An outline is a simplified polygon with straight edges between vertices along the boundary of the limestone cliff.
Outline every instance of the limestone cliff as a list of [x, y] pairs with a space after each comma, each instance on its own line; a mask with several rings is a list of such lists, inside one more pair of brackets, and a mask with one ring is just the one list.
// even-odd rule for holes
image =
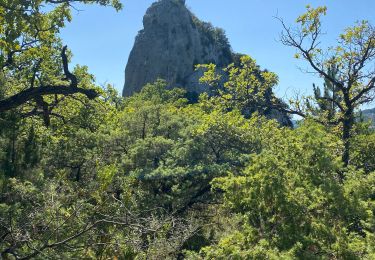
[[[159, 0], [153, 4], [147, 11], [143, 19], [143, 24], [144, 28], [138, 33], [125, 70], [125, 85], [123, 91], [123, 97], [129, 96], [136, 92], [140, 91], [142, 87], [148, 83], [152, 83], [159, 78], [166, 80], [170, 87], [182, 87], [186, 89], [189, 97], [193, 99], [200, 93], [208, 90], [206, 86], [199, 83], [199, 78], [203, 75], [202, 71], [195, 71], [195, 65], [213, 63], [217, 65], [218, 69], [223, 68], [239, 59], [240, 54], [233, 54], [226, 35], [222, 29], [213, 27], [210, 23], [202, 22], [189, 11], [185, 5], [185, 0]], [[277, 119], [282, 125], [292, 125], [288, 116], [272, 109], [265, 115], [269, 118]]]
[[123, 92], [123, 96], [128, 96], [138, 91], [146, 84], [154, 81], [158, 78], [163, 78], [172, 86], [182, 86], [189, 92], [195, 92], [199, 93], [206, 89], [199, 82], [200, 73], [194, 70], [195, 64], [214, 63], [220, 67], [224, 67], [232, 62], [232, 55], [230, 46], [224, 32], [220, 29], [214, 28], [211, 24], [203, 22], [198, 19], [186, 8], [184, 0], [159, 0], [152, 5], [147, 11], [143, 19], [144, 29], [138, 33], [125, 70], [125, 84]]

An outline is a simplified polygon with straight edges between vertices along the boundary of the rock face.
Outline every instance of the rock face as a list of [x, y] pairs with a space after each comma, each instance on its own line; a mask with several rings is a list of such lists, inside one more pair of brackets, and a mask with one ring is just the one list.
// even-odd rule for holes
[[[222, 29], [213, 27], [210, 23], [202, 22], [191, 13], [187, 8], [184, 0], [159, 0], [153, 4], [147, 11], [143, 19], [144, 29], [138, 33], [125, 70], [125, 83], [122, 96], [126, 97], [138, 92], [148, 83], [153, 83], [159, 78], [166, 80], [170, 87], [181, 87], [187, 90], [187, 96], [193, 100], [198, 94], [208, 90], [208, 87], [199, 83], [199, 78], [203, 75], [203, 71], [195, 70], [195, 65], [212, 63], [216, 64], [218, 69], [226, 67], [231, 63], [238, 61], [240, 54], [233, 54], [229, 42]], [[291, 125], [289, 117], [284, 114], [274, 110], [270, 110], [266, 117], [277, 120], [283, 125]]]
[[158, 78], [165, 79], [172, 87], [181, 86], [185, 88], [188, 92], [194, 92], [199, 93], [205, 91], [205, 86], [199, 84], [200, 71], [195, 71], [195, 64], [215, 63], [220, 67], [224, 67], [232, 62], [232, 55], [230, 46], [224, 32], [220, 29], [214, 28], [211, 24], [200, 21], [186, 8], [184, 0], [160, 0], [152, 5], [147, 11], [143, 19], [144, 29], [138, 33], [125, 70], [125, 85], [123, 91], [123, 96], [129, 96], [138, 91], [145, 85], [153, 82]]

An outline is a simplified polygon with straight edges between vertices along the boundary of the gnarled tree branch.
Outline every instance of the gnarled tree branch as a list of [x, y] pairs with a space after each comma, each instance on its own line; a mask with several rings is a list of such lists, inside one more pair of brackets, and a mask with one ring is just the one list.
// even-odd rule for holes
[[98, 94], [95, 90], [91, 89], [86, 89], [78, 87], [78, 81], [75, 75], [70, 72], [68, 66], [68, 60], [66, 54], [67, 45], [63, 47], [61, 55], [63, 66], [64, 73], [66, 77], [70, 82], [69, 86], [61, 85], [51, 85], [29, 88], [18, 93], [12, 96], [6, 98], [0, 101], [0, 112], [4, 112], [17, 107], [27, 102], [42, 96], [49, 95], [70, 95], [78, 93], [84, 94], [86, 96], [90, 99], [97, 98]]

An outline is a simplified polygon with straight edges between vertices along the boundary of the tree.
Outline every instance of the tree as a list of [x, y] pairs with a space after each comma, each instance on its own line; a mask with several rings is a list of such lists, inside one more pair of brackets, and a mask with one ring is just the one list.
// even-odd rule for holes
[[144, 205], [150, 207], [161, 207], [180, 213], [184, 213], [194, 206], [208, 202], [212, 196], [210, 189], [210, 181], [216, 176], [222, 175], [229, 168], [242, 166], [246, 160], [246, 154], [257, 150], [259, 142], [254, 120], [249, 125], [238, 111], [224, 113], [218, 109], [213, 111], [205, 112], [199, 104], [188, 105], [182, 89], [167, 90], [165, 81], [158, 81], [153, 84], [146, 85], [141, 92], [127, 99], [125, 108], [116, 131], [112, 134], [124, 147], [120, 154], [123, 169], [138, 180], [139, 189], [148, 194]]
[[[321, 17], [326, 14], [327, 7], [323, 7], [313, 8], [307, 5], [307, 12], [297, 18], [297, 28], [291, 28], [286, 25], [283, 20], [279, 18], [284, 29], [281, 38], [281, 42], [287, 46], [293, 47], [297, 50], [296, 57], [304, 59], [312, 69], [312, 71], [326, 80], [337, 92], [337, 98], [326, 96], [317, 96], [315, 101], [326, 100], [335, 104], [338, 110], [338, 117], [336, 121], [331, 123], [342, 126], [341, 137], [344, 144], [344, 148], [342, 159], [345, 166], [348, 166], [350, 162], [350, 142], [355, 121], [355, 111], [362, 105], [368, 103], [374, 99], [375, 81], [375, 71], [374, 67], [375, 55], [375, 28], [367, 21], [362, 21], [353, 26], [348, 28], [339, 36], [338, 45], [324, 50], [320, 47], [320, 39], [323, 33], [322, 30]], [[308, 112], [304, 111], [298, 107], [290, 112], [304, 117], [308, 116]], [[338, 69], [334, 76], [329, 72], [333, 65]]]
[[79, 78], [68, 70], [69, 55], [67, 53], [67, 47], [62, 47], [61, 40], [59, 36], [60, 29], [65, 26], [66, 22], [71, 20], [70, 11], [74, 3], [97, 3], [103, 5], [111, 5], [119, 11], [121, 4], [116, 0], [32, 0], [26, 1], [18, 0], [14, 1], [0, 0], [0, 79], [0, 113], [16, 108], [26, 104], [26, 108], [20, 111], [23, 116], [36, 115], [41, 115], [48, 126], [49, 116], [54, 114], [52, 110], [67, 96], [80, 93], [92, 99], [98, 96], [98, 92], [80, 84]]
[[[146, 88], [142, 97], [126, 99], [128, 107], [123, 113], [116, 109], [118, 102], [113, 100], [113, 90], [109, 89], [102, 95], [106, 98], [93, 101], [86, 99], [65, 99], [55, 111], [65, 119], [52, 117], [50, 127], [46, 128], [39, 117], [30, 117], [19, 120], [14, 128], [3, 124], [0, 130], [0, 256], [5, 259], [56, 258], [112, 258], [116, 256], [122, 259], [138, 257], [142, 259], [150, 255], [159, 258], [177, 254], [182, 244], [196, 232], [197, 225], [188, 219], [178, 215], [173, 215], [157, 205], [163, 205], [166, 201], [150, 201], [146, 180], [144, 187], [124, 166], [135, 164], [146, 171], [153, 167], [156, 157], [160, 157], [160, 165], [165, 156], [165, 148], [172, 142], [161, 136], [169, 136], [174, 140], [178, 140], [175, 124], [184, 123], [171, 117], [179, 109], [166, 105], [172, 102], [180, 103], [183, 91], [179, 90], [162, 90], [160, 85], [155, 88]], [[158, 182], [167, 187], [170, 180], [161, 175]], [[157, 181], [149, 181], [151, 187], [158, 187]], [[169, 194], [163, 193], [158, 198], [168, 198]], [[165, 109], [161, 106], [158, 102], [165, 103]], [[142, 118], [146, 113], [150, 113], [146, 119]], [[77, 77], [82, 73], [77, 70]], [[82, 81], [90, 80], [82, 77]], [[161, 124], [156, 123], [160, 118]], [[142, 139], [143, 132], [146, 140]]]
[[[314, 107], [314, 105], [309, 106], [309, 110], [313, 111], [314, 115], [319, 117], [320, 116], [324, 122], [330, 123], [330, 122], [334, 121], [337, 114], [337, 106], [335, 103], [341, 102], [340, 97], [337, 92], [338, 92], [334, 85], [327, 79], [325, 77], [323, 87], [323, 95], [320, 88], [313, 83], [314, 98], [317, 102], [317, 108]], [[331, 77], [336, 78], [337, 70], [337, 66], [333, 65], [328, 69], [328, 73]]]
[[224, 111], [230, 111], [237, 108], [244, 116], [249, 118], [255, 111], [271, 119], [276, 119], [284, 125], [290, 125], [290, 119], [284, 114], [278, 113], [273, 108], [274, 104], [278, 104], [280, 107], [284, 107], [284, 104], [276, 98], [273, 92], [273, 88], [278, 82], [278, 78], [275, 73], [265, 70], [261, 70], [254, 59], [246, 55], [242, 55], [237, 62], [231, 64], [222, 71], [218, 71], [215, 64], [200, 65], [197, 67], [205, 69], [204, 75], [200, 78], [200, 82], [206, 84], [211, 87], [212, 96], [204, 95], [201, 96], [202, 102], [206, 99], [215, 107], [220, 108]]
[[273, 135], [263, 141], [268, 144], [259, 154], [253, 154], [247, 167], [238, 173], [230, 172], [227, 176], [215, 178], [212, 184], [215, 189], [224, 192], [223, 206], [232, 214], [228, 219], [231, 229], [224, 231], [218, 242], [202, 249], [201, 252], [206, 259], [360, 259], [373, 258], [375, 252], [373, 216], [375, 173], [366, 175], [361, 171], [349, 171], [346, 178], [341, 182], [337, 173], [342, 166], [340, 155], [335, 148], [340, 141], [338, 137], [328, 133], [321, 124], [307, 120], [296, 130], [285, 128], [271, 130]]

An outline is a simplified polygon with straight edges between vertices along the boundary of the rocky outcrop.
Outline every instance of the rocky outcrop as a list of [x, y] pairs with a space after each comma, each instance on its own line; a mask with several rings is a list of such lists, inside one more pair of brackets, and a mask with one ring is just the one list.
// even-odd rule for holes
[[[213, 27], [210, 23], [202, 22], [189, 11], [185, 5], [185, 0], [159, 0], [153, 4], [147, 11], [143, 19], [144, 28], [138, 33], [125, 70], [125, 85], [123, 91], [123, 96], [126, 97], [138, 92], [148, 83], [153, 83], [159, 78], [166, 80], [170, 87], [181, 87], [187, 90], [187, 97], [193, 102], [198, 94], [208, 90], [207, 86], [199, 83], [199, 79], [204, 73], [199, 70], [195, 70], [195, 65], [213, 63], [217, 65], [218, 71], [233, 62], [237, 64], [241, 54], [232, 53], [231, 47], [225, 34], [222, 29]], [[291, 125], [290, 118], [283, 113], [271, 109], [266, 115], [269, 118], [278, 120], [282, 125]]]
[[186, 8], [184, 0], [160, 0], [152, 5], [147, 11], [143, 19], [144, 29], [138, 33], [125, 70], [125, 84], [123, 92], [123, 96], [129, 96], [135, 92], [138, 92], [145, 84], [153, 82], [158, 78], [165, 79], [172, 87], [179, 86], [183, 87], [189, 92], [194, 92], [199, 93], [205, 91], [205, 86], [199, 83], [199, 79], [201, 72], [195, 70], [195, 64], [214, 63], [221, 67], [223, 67], [231, 63], [232, 59], [231, 49], [225, 34], [221, 29], [215, 28], [209, 23], [202, 22], [198, 19]]

